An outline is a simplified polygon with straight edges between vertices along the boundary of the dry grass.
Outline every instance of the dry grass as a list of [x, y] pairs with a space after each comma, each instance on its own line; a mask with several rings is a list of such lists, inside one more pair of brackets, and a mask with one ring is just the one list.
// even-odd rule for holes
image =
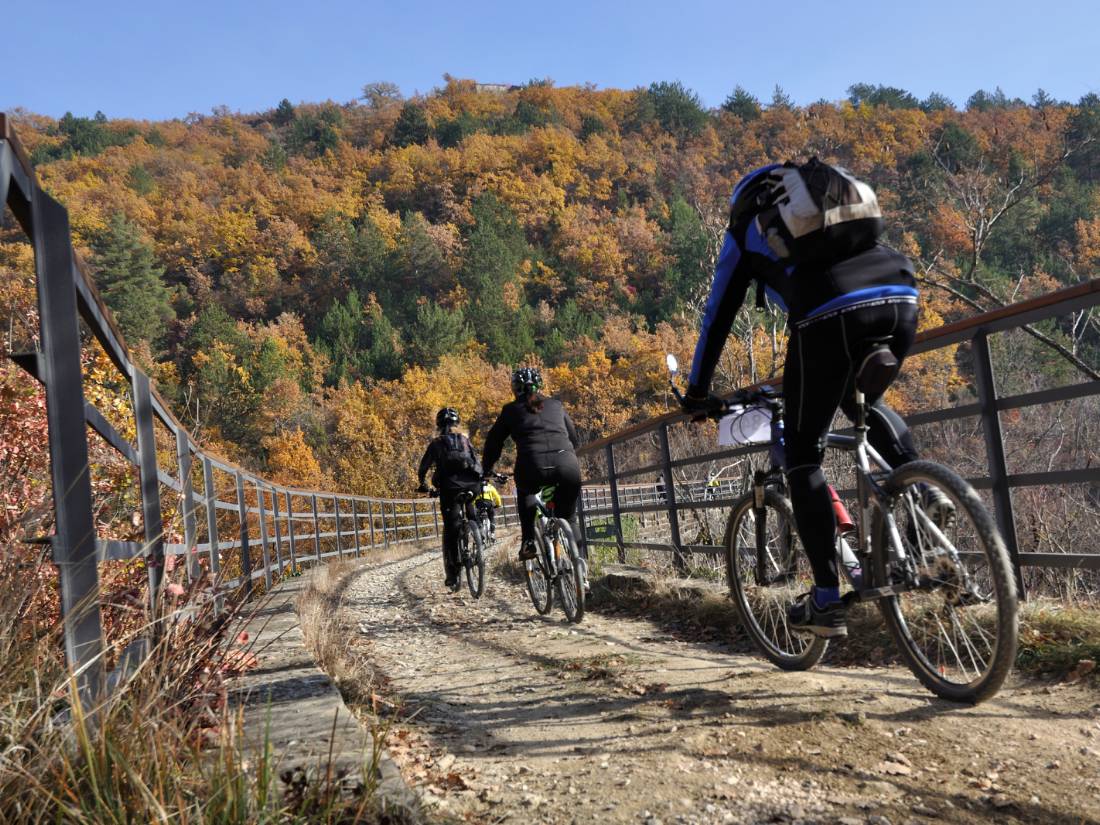
[[[752, 642], [742, 630], [736, 610], [722, 584], [650, 574], [635, 586], [609, 588], [606, 580], [594, 579], [588, 604], [591, 609], [606, 612], [620, 611], [643, 616], [678, 629], [718, 635], [740, 652], [755, 653]], [[1100, 611], [1065, 606], [1055, 600], [1037, 599], [1022, 604], [1020, 612], [1020, 648], [1016, 663], [1017, 670], [1025, 675], [1047, 679], [1071, 679], [1100, 683], [1100, 668], [1088, 663], [1100, 663]], [[830, 645], [827, 661], [832, 665], [849, 666], [894, 664], [900, 661], [893, 640], [875, 605], [859, 603], [849, 610], [849, 636], [843, 643]], [[512, 560], [500, 562], [501, 569], [513, 571], [522, 580], [522, 568]]]
[[[240, 716], [228, 702], [229, 677], [255, 661], [249, 642], [238, 635], [246, 609], [258, 609], [262, 604], [229, 606], [227, 613], [216, 614], [211, 601], [187, 592], [158, 619], [160, 641], [106, 703], [88, 709], [78, 702], [61, 656], [60, 627], [43, 627], [39, 619], [23, 610], [38, 585], [17, 567], [0, 567], [0, 649], [5, 655], [0, 683], [0, 823], [169, 823], [183, 825], [267, 823], [388, 823], [409, 821], [389, 813], [378, 815], [373, 765], [368, 765], [357, 787], [349, 790], [348, 783], [307, 782], [279, 777], [279, 760], [269, 743], [245, 746]], [[111, 649], [107, 658], [118, 659], [118, 649]]]

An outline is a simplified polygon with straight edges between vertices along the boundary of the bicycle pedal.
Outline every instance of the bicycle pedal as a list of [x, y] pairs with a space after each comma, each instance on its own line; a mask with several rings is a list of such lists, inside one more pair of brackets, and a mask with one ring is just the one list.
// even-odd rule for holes
[[846, 608], [863, 600], [860, 591], [855, 590], [851, 590], [842, 595], [841, 600]]

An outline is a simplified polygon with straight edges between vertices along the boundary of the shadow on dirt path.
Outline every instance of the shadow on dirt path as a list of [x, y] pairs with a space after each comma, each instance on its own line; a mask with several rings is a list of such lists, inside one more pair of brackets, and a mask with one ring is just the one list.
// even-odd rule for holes
[[537, 617], [523, 587], [493, 576], [482, 599], [444, 593], [437, 554], [428, 554], [363, 571], [349, 582], [341, 603], [367, 641], [372, 663], [384, 673], [403, 720], [393, 730], [388, 745], [409, 781], [441, 815], [469, 821], [695, 823], [821, 822], [1100, 823], [1100, 709], [1096, 696], [1082, 688], [1012, 686], [991, 702], [975, 707], [958, 707], [932, 697], [904, 670], [896, 668], [824, 668], [806, 673], [785, 674], [720, 642], [677, 638], [649, 620], [589, 613], [581, 625], [567, 625], [559, 612]]

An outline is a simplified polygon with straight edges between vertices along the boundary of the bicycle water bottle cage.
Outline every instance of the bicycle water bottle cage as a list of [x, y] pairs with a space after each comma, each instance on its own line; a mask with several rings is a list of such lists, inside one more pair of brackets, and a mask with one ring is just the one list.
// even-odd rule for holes
[[880, 343], [873, 346], [863, 358], [856, 375], [856, 387], [868, 397], [879, 398], [900, 372], [900, 364], [886, 343]]

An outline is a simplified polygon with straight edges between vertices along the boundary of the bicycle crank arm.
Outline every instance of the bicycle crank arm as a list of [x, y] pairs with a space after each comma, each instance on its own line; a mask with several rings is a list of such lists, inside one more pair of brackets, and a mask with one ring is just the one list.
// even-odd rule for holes
[[883, 587], [866, 589], [857, 591], [853, 590], [845, 594], [842, 600], [846, 603], [872, 601], [897, 595], [909, 589], [907, 588], [900, 589], [893, 585]]

